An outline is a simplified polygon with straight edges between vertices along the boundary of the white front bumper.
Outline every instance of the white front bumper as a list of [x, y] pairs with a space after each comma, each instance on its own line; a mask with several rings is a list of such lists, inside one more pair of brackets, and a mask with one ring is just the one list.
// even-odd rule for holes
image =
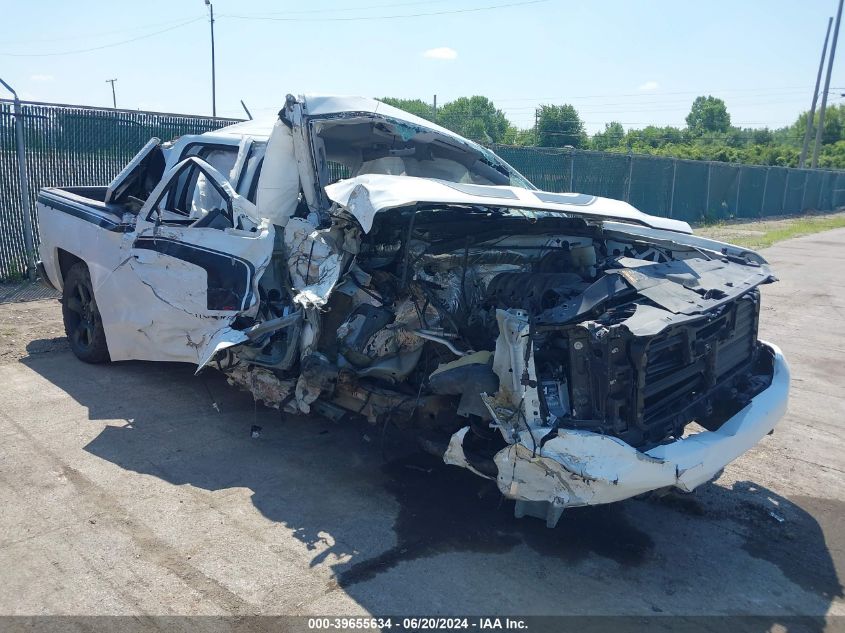
[[[497, 484], [504, 495], [518, 501], [517, 514], [543, 514], [553, 524], [563, 507], [604, 504], [624, 499], [649, 491], [672, 486], [688, 491], [711, 479], [725, 466], [753, 446], [774, 427], [786, 411], [790, 381], [789, 368], [779, 348], [765, 342], [773, 357], [773, 377], [770, 386], [753, 398], [748, 405], [728, 420], [717, 431], [705, 431], [641, 452], [616, 437], [578, 430], [559, 430], [558, 435], [540, 447], [538, 438], [536, 452], [530, 435], [524, 434], [520, 442], [504, 448], [494, 456], [498, 469]], [[454, 457], [446, 463], [459, 463]]]

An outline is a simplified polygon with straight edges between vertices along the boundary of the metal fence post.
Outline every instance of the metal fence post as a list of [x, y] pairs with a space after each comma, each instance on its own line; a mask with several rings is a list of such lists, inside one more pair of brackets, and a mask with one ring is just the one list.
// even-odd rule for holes
[[809, 176], [809, 172], [805, 171], [805, 175], [802, 192], [802, 196], [800, 205], [801, 207], [799, 212], [803, 213], [803, 212], [806, 207], [805, 200], [806, 202], [807, 185], [807, 181]]
[[787, 169], [782, 200], [781, 210], [781, 214], [785, 213], [786, 207], [785, 207], [789, 189], [789, 182], [791, 173], [791, 169]]
[[570, 171], [569, 188], [569, 192], [574, 192], [574, 162], [575, 158], [576, 150], [573, 149], [570, 153]]
[[32, 222], [25, 152], [23, 125], [23, 115], [20, 101], [16, 92], [4, 80], [0, 79], [0, 83], [13, 95], [13, 114], [15, 121], [15, 134], [18, 163], [20, 196], [23, 213], [23, 222], [24, 242], [27, 268], [26, 273], [29, 280], [34, 281], [36, 272]]
[[825, 172], [820, 179], [819, 193], [817, 199], [817, 206], [816, 211], [828, 210], [826, 209], [822, 209], [823, 193], [824, 189], [824, 185], [825, 179], [829, 176]]
[[767, 166], [766, 169], [764, 183], [763, 192], [761, 201], [760, 212], [760, 217], [763, 217], [765, 214], [765, 207], [766, 195], [768, 186], [770, 167]]
[[740, 165], [738, 169], [737, 180], [737, 189], [734, 214], [739, 217], [739, 211], [740, 191], [741, 185], [742, 165]]
[[712, 162], [708, 161], [707, 177], [706, 186], [706, 197], [704, 217], [706, 218], [708, 216], [709, 212], [711, 176], [712, 172]]
[[628, 158], [628, 173], [625, 192], [625, 201], [630, 203], [630, 194], [632, 178], [633, 158], [633, 154], [629, 153]]
[[676, 177], [677, 168], [678, 160], [673, 158], [673, 163], [672, 180], [670, 196], [669, 211], [669, 217], [672, 218], [673, 216], [674, 204]]

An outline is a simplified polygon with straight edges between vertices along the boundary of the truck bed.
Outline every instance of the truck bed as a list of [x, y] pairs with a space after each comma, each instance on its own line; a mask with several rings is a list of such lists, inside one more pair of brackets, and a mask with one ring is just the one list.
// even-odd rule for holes
[[38, 195], [38, 203], [48, 206], [57, 211], [64, 212], [105, 229], [112, 231], [124, 232], [132, 229], [133, 224], [124, 224], [123, 219], [128, 209], [122, 204], [108, 204], [103, 201], [107, 190], [106, 186], [81, 186], [79, 187], [65, 187], [43, 188]]

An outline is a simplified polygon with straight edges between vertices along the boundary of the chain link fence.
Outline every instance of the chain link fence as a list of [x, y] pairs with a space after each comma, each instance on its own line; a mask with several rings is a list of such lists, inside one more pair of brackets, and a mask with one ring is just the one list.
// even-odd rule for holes
[[[542, 189], [557, 192], [573, 191], [625, 200], [646, 213], [696, 222], [790, 214], [811, 210], [826, 211], [845, 205], [845, 172], [754, 166], [580, 150], [499, 146], [491, 148]], [[34, 210], [38, 189], [45, 186], [106, 185], [151, 136], [167, 140], [185, 134], [197, 134], [237, 122], [231, 119], [53, 104], [23, 103], [22, 108], [34, 243], [38, 244], [38, 225]], [[26, 273], [26, 256], [12, 102], [0, 99], [0, 280], [17, 278]]]
[[[50, 186], [106, 185], [152, 136], [167, 140], [181, 135], [201, 133], [234, 123], [239, 120], [173, 114], [36, 103], [22, 103], [22, 115], [34, 243], [39, 244], [38, 222], [35, 212], [35, 201], [39, 188]], [[15, 120], [12, 101], [0, 100], [0, 280], [15, 280], [26, 273], [26, 259], [23, 215], [15, 140]]]

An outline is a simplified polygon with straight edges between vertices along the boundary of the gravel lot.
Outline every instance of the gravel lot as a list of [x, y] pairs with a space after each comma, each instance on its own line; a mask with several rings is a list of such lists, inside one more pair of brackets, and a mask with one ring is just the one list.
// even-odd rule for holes
[[[51, 300], [0, 305], [0, 368], [3, 398], [0, 416], [0, 614], [364, 614], [368, 613], [575, 614], [759, 614], [769, 626], [794, 615], [845, 615], [841, 578], [845, 570], [845, 441], [845, 367], [845, 280], [845, 229], [785, 241], [764, 252], [782, 281], [765, 288], [761, 336], [780, 344], [792, 365], [794, 380], [789, 414], [772, 435], [725, 470], [721, 478], [694, 493], [567, 511], [556, 529], [548, 530], [540, 521], [512, 519], [512, 503], [501, 501], [494, 488], [465, 471], [408, 454], [390, 436], [383, 443], [380, 430], [257, 409], [248, 395], [234, 391], [214, 372], [195, 378], [190, 366], [133, 362], [91, 367], [75, 360], [64, 342], [58, 302]], [[249, 436], [253, 424], [262, 427], [259, 438]]]

